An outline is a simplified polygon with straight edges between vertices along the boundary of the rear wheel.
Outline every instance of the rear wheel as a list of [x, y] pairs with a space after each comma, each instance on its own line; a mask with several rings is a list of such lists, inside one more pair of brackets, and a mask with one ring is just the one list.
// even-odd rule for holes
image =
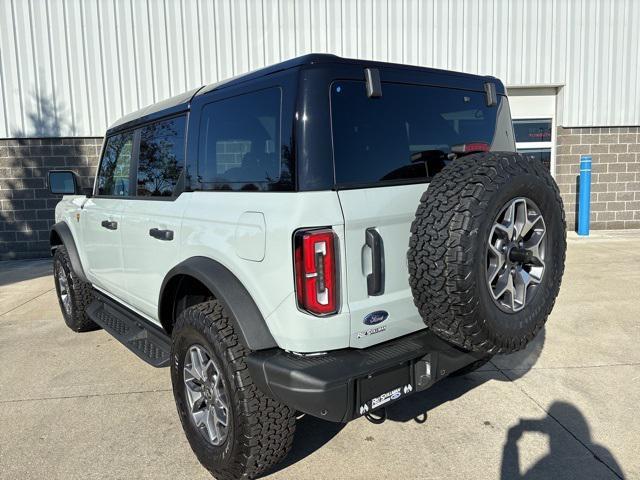
[[528, 160], [516, 153], [489, 152], [470, 155], [456, 160], [442, 170], [433, 180], [423, 195], [412, 226], [408, 260], [411, 286], [415, 303], [425, 323], [441, 337], [465, 349], [493, 354], [513, 352], [524, 348], [542, 328], [555, 302], [563, 275], [566, 245], [566, 228], [562, 203], [557, 187], [549, 173], [540, 162]]
[[91, 320], [86, 316], [86, 309], [93, 300], [93, 294], [90, 284], [79, 279], [73, 271], [66, 247], [62, 245], [56, 248], [54, 255], [53, 262], [54, 281], [59, 304], [62, 311], [65, 322], [70, 329], [77, 332], [82, 332], [94, 330], [101, 328]]
[[283, 459], [290, 450], [295, 429], [295, 411], [262, 393], [253, 382], [244, 360], [250, 351], [239, 341], [227, 312], [218, 301], [212, 300], [185, 309], [177, 320], [172, 333], [173, 338], [171, 372], [175, 400], [183, 428], [192, 449], [203, 466], [209, 470], [217, 479], [255, 478]]

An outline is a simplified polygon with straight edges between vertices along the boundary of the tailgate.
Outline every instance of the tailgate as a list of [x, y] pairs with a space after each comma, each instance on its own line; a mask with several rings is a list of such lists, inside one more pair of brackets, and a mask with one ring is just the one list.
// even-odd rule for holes
[[[410, 227], [421, 196], [427, 188], [427, 184], [417, 184], [363, 189], [343, 190], [338, 192], [345, 223], [345, 260], [347, 280], [344, 292], [351, 315], [351, 328], [350, 346], [358, 348], [363, 348], [426, 328], [413, 302], [408, 278], [407, 253], [410, 235]], [[368, 278], [374, 271], [376, 254], [383, 262], [382, 289], [378, 290], [378, 294], [371, 294], [371, 279], [368, 286]], [[367, 240], [367, 230], [380, 241], [380, 249]]]

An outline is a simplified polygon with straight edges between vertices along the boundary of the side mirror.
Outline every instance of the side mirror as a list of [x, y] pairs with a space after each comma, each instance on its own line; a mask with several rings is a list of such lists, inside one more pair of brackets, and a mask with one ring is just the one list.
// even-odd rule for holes
[[82, 194], [76, 174], [71, 171], [50, 171], [48, 177], [49, 191], [53, 194], [73, 195]]

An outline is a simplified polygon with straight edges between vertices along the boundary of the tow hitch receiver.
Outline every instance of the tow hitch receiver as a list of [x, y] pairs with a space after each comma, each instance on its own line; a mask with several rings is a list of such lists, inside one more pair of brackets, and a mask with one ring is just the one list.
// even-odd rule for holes
[[412, 393], [426, 389], [434, 383], [431, 376], [431, 353], [419, 359], [369, 375], [357, 382], [357, 402], [358, 408], [357, 415], [365, 415], [379, 408], [388, 406]]
[[247, 358], [247, 364], [257, 386], [272, 397], [278, 399], [302, 412], [331, 421], [346, 422], [376, 410], [384, 408], [409, 395], [426, 389], [451, 373], [479, 359], [479, 354], [464, 351], [447, 343], [428, 330], [423, 330], [404, 337], [365, 349], [344, 349], [313, 357], [300, 357], [278, 349], [254, 352]]

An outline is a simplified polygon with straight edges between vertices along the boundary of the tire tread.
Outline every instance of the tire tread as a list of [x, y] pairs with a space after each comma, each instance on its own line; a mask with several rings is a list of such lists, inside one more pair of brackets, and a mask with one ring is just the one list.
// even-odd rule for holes
[[[232, 378], [237, 394], [230, 397], [237, 399], [235, 410], [241, 412], [241, 418], [235, 423], [241, 427], [236, 434], [239, 444], [234, 458], [223, 469], [216, 465], [205, 463], [206, 459], [199, 457], [204, 466], [218, 479], [255, 478], [282, 460], [291, 449], [295, 430], [295, 411], [283, 404], [269, 397], [257, 388], [250, 375], [245, 359], [249, 352], [248, 348], [240, 341], [236, 332], [223, 305], [218, 300], [210, 300], [185, 309], [178, 318], [172, 334], [177, 335], [184, 328], [193, 328], [204, 334], [207, 338], [215, 339], [224, 354], [223, 363]], [[180, 417], [184, 424], [186, 419]]]
[[62, 245], [56, 248], [54, 255], [54, 263], [59, 262], [64, 270], [68, 275], [68, 286], [71, 292], [72, 305], [73, 305], [71, 319], [67, 316], [63, 308], [63, 313], [66, 322], [70, 329], [77, 332], [87, 332], [101, 328], [87, 316], [86, 311], [87, 307], [93, 302], [94, 298], [92, 288], [90, 284], [79, 279], [72, 268], [71, 263], [66, 247]]
[[534, 175], [542, 179], [560, 207], [563, 239], [566, 235], [566, 222], [558, 186], [541, 162], [526, 159], [519, 154], [508, 152], [489, 152], [466, 156], [452, 162], [436, 175], [422, 196], [412, 224], [408, 255], [410, 282], [415, 304], [426, 324], [441, 337], [465, 349], [493, 354], [511, 352], [522, 349], [543, 326], [553, 307], [560, 285], [565, 258], [565, 248], [559, 248], [562, 252], [555, 274], [554, 292], [544, 311], [533, 312], [537, 320], [536, 326], [526, 335], [516, 339], [498, 336], [486, 329], [484, 320], [478, 311], [477, 287], [472, 272], [474, 253], [484, 241], [478, 238], [478, 226], [486, 212], [489, 199], [515, 176], [526, 174]]

